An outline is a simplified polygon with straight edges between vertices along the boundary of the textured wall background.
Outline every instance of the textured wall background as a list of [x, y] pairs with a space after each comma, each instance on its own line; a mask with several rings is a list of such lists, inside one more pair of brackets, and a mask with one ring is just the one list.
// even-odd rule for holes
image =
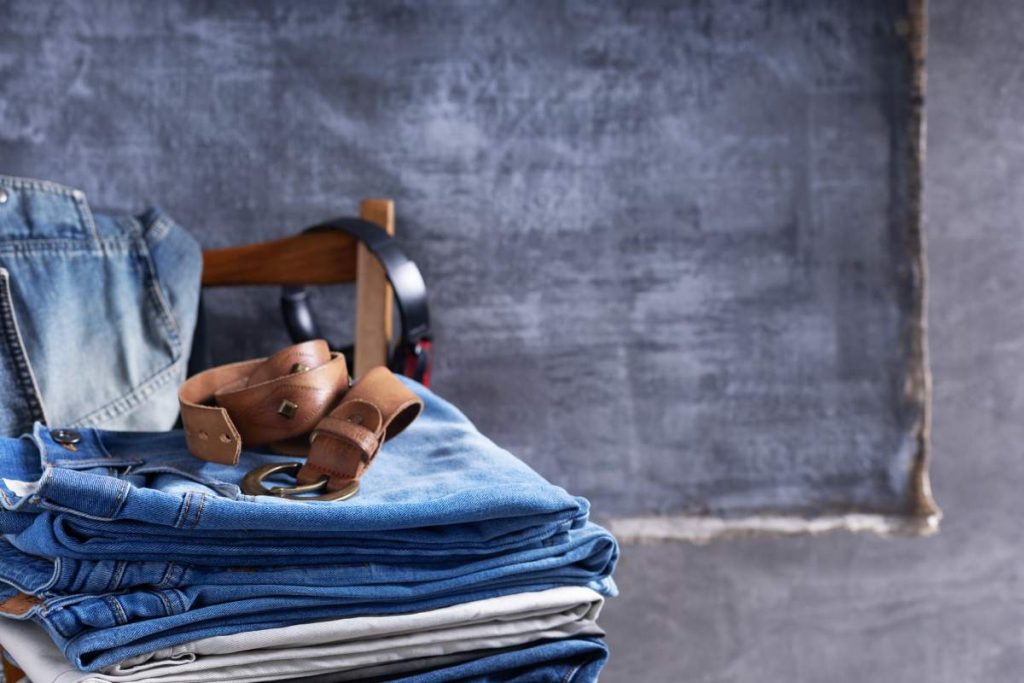
[[928, 155], [925, 180], [929, 270], [929, 332], [934, 383], [933, 484], [945, 514], [940, 534], [931, 538], [896, 541], [841, 534], [827, 537], [721, 543], [699, 548], [682, 545], [629, 547], [618, 575], [624, 598], [607, 611], [605, 625], [616, 648], [607, 676], [608, 681], [697, 682], [812, 681], [816, 682], [921, 681], [944, 683], [1020, 681], [1024, 665], [1024, 528], [1021, 511], [1024, 386], [1024, 232], [1024, 37], [1024, 4], [1007, 0], [965, 3], [954, 0], [931, 0], [928, 71]]
[[[162, 204], [208, 246], [235, 244], [292, 233], [314, 221], [351, 210], [364, 195], [397, 198], [400, 233], [430, 285], [437, 326], [436, 389], [467, 409], [483, 430], [569, 489], [591, 498], [599, 515], [851, 509], [906, 513], [922, 408], [906, 390], [911, 344], [913, 256], [907, 243], [910, 75], [903, 2], [501, 2], [12, 2], [0, 22], [0, 158], [6, 173], [42, 176], [84, 188], [95, 205], [137, 208], [144, 198]], [[273, 351], [285, 342], [272, 291], [211, 297], [213, 328], [230, 331], [217, 351], [220, 361]]]
[[[702, 547], [669, 545], [627, 546], [619, 577], [624, 597], [611, 603], [603, 619], [614, 651], [605, 680], [659, 683], [749, 681], [1017, 681], [1024, 666], [1024, 642], [1021, 631], [1024, 529], [1019, 521], [1024, 468], [1021, 458], [1024, 355], [1024, 192], [1024, 81], [1022, 64], [1024, 5], [1008, 0], [966, 3], [932, 0], [927, 188], [932, 366], [935, 377], [933, 484], [946, 514], [941, 534], [928, 539], [888, 541], [862, 536], [734, 541]], [[316, 137], [299, 130], [270, 131], [248, 144], [246, 125], [209, 127], [207, 120], [235, 121], [250, 114], [232, 107], [230, 93], [253, 92], [227, 70], [217, 79], [199, 77], [212, 40], [227, 41], [216, 49], [251, 49], [258, 36], [189, 27], [188, 62], [160, 77], [146, 66], [171, 59], [157, 35], [167, 31], [172, 4], [53, 6], [27, 1], [0, 2], [0, 164], [4, 171], [49, 176], [85, 188], [101, 205], [137, 208], [145, 198], [167, 206], [211, 245], [233, 241], [226, 228], [260, 239], [355, 203], [353, 198], [390, 187], [391, 161], [362, 146], [371, 121], [352, 129], [346, 154], [320, 156], [314, 165], [304, 148]], [[496, 242], [495, 207], [479, 209], [477, 241], [449, 240], [446, 246], [453, 254], [472, 242], [504, 255], [511, 246]], [[471, 215], [478, 198], [447, 193], [432, 198], [398, 194], [399, 202], [433, 204], [438, 215]], [[331, 46], [342, 39], [333, 32], [295, 63], [329, 84], [331, 75], [310, 67], [324, 48], [341, 68], [363, 58]], [[420, 261], [419, 244], [440, 239], [439, 223], [407, 217], [400, 228]], [[483, 399], [521, 391], [538, 372], [475, 388]], [[254, 95], [252, 107], [292, 107], [277, 96], [293, 85], [283, 80]], [[369, 108], [383, 96], [372, 81], [348, 93]], [[565, 480], [575, 473], [531, 452], [530, 458], [550, 475]], [[471, 283], [456, 281], [445, 301], [475, 296]], [[243, 317], [274, 309], [254, 300], [236, 303]], [[347, 35], [349, 51], [367, 50], [372, 37]], [[529, 196], [539, 206], [555, 201], [540, 183]], [[198, 97], [210, 106], [195, 112], [181, 106], [184, 97]], [[212, 176], [201, 173], [217, 157], [231, 170]], [[459, 365], [455, 355], [445, 371], [452, 390]], [[264, 54], [268, 74], [282, 57]], [[496, 182], [488, 198], [512, 190]], [[466, 157], [461, 173], [470, 175], [474, 158]], [[689, 193], [682, 182], [665, 193]], [[469, 353], [466, 368], [484, 353]]]

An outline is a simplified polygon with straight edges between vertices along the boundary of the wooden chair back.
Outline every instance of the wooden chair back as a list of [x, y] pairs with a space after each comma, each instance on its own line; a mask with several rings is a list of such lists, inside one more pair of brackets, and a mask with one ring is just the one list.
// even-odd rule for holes
[[[373, 367], [387, 364], [388, 348], [392, 333], [392, 293], [383, 268], [366, 247], [349, 235], [336, 231], [300, 234], [276, 240], [234, 247], [204, 251], [202, 286], [217, 287], [255, 285], [304, 285], [356, 283], [356, 310], [354, 330], [354, 367], [351, 374], [357, 378]], [[394, 202], [387, 199], [364, 199], [360, 205], [360, 217], [379, 226], [390, 235], [394, 235]]]

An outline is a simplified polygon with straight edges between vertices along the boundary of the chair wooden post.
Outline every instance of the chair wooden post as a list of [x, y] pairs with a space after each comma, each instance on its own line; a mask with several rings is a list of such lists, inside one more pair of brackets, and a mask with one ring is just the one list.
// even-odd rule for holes
[[[356, 281], [356, 300], [354, 330], [355, 358], [351, 372], [356, 379], [373, 367], [387, 365], [389, 345], [392, 335], [392, 290], [383, 267], [363, 244], [350, 235], [337, 231], [304, 233], [266, 242], [204, 251], [203, 287], [280, 284], [297, 285], [335, 284]], [[360, 205], [360, 216], [391, 235], [395, 233], [395, 203], [388, 199], [364, 199]]]
[[[360, 243], [357, 248], [356, 275], [356, 305], [354, 365], [353, 376], [357, 379], [374, 367], [387, 365], [388, 348], [392, 335], [392, 290], [387, 280], [383, 266], [375, 259], [366, 246]], [[395, 234], [394, 202], [386, 199], [366, 199], [361, 202], [360, 211], [361, 218], [378, 225], [391, 236]]]

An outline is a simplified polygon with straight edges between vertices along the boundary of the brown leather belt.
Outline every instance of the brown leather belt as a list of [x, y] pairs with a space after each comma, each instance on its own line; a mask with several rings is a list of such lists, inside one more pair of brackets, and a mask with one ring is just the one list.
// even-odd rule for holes
[[[420, 413], [423, 402], [385, 367], [375, 367], [351, 386], [344, 356], [330, 351], [326, 341], [314, 340], [285, 348], [270, 357], [225, 365], [201, 372], [188, 379], [179, 390], [179, 401], [187, 445], [191, 453], [202, 460], [236, 466], [242, 447], [265, 447], [277, 453], [307, 457], [304, 463], [267, 464], [248, 473], [241, 484], [244, 492], [253, 495], [269, 495], [306, 500], [342, 500], [356, 494], [360, 477], [373, 460], [384, 441], [403, 431]], [[285, 471], [293, 471], [298, 486], [266, 488], [262, 481], [269, 475]], [[323, 491], [321, 496], [298, 496]]]

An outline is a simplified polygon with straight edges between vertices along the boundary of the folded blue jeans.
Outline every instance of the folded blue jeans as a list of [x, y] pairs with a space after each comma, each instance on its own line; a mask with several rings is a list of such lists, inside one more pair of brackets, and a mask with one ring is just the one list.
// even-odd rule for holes
[[541, 576], [570, 585], [587, 586], [607, 596], [615, 591], [610, 578], [619, 553], [613, 538], [599, 526], [588, 522], [582, 529], [570, 531], [565, 542], [549, 542], [511, 552], [464, 560], [453, 559], [421, 562], [407, 558], [314, 565], [216, 566], [164, 561], [98, 560], [37, 557], [23, 552], [0, 539], [0, 580], [26, 594], [43, 597], [66, 596], [76, 594], [106, 595], [114, 593], [128, 594], [132, 589], [226, 588], [228, 599], [252, 596], [254, 587], [265, 587], [278, 593], [344, 587], [350, 591], [375, 590], [375, 597], [401, 599], [414, 587], [419, 591], [450, 586], [490, 585], [512, 577]]
[[[42, 619], [36, 611], [24, 614], [19, 618], [32, 618], [42, 625], [70, 662], [80, 670], [95, 671], [134, 656], [212, 636], [240, 633], [261, 629], [277, 628], [315, 621], [359, 616], [397, 614], [443, 608], [459, 603], [520, 593], [547, 590], [561, 585], [553, 583], [533, 582], [517, 586], [513, 585], [485, 590], [470, 590], [422, 599], [411, 597], [403, 602], [353, 603], [342, 599], [333, 605], [320, 596], [251, 599], [240, 613], [231, 602], [190, 610], [186, 604], [172, 609], [176, 614], [109, 626], [109, 610], [95, 602], [70, 616], [59, 601], [47, 604], [48, 614]], [[136, 604], [137, 609], [152, 609], [155, 616], [167, 608], [157, 604], [177, 599], [173, 591], [160, 591], [152, 593], [148, 605]], [[76, 634], [63, 629], [79, 627], [83, 620], [94, 616], [98, 625]], [[16, 598], [14, 589], [0, 590], [0, 603], [7, 604]]]
[[7, 512], [0, 516], [0, 528], [9, 544], [0, 553], [0, 577], [13, 588], [0, 596], [6, 606], [20, 592], [44, 596], [7, 615], [39, 620], [76, 666], [93, 670], [132, 656], [198, 638], [346, 616], [414, 611], [523, 591], [541, 590], [562, 585], [588, 585], [609, 595], [615, 592], [610, 576], [617, 554], [614, 538], [587, 521], [588, 503], [554, 486], [480, 434], [457, 409], [413, 381], [407, 382], [424, 400], [424, 412], [412, 426], [386, 446], [364, 478], [359, 496], [342, 503], [287, 501], [241, 494], [238, 483], [248, 469], [283, 458], [270, 454], [245, 451], [237, 468], [197, 460], [188, 453], [181, 433], [138, 434], [80, 430], [73, 450], [61, 445], [51, 432], [38, 424], [30, 438], [0, 441], [0, 500]]
[[287, 557], [289, 562], [314, 561], [333, 552], [346, 554], [368, 548], [384, 555], [414, 549], [439, 556], [489, 554], [548, 539], [585, 524], [589, 503], [549, 483], [523, 463], [482, 435], [456, 408], [416, 382], [402, 378], [424, 401], [424, 411], [408, 430], [386, 444], [362, 480], [359, 495], [343, 503], [301, 502], [242, 494], [238, 485], [246, 472], [257, 466], [290, 458], [244, 450], [236, 467], [201, 461], [189, 455], [181, 431], [148, 434], [81, 429], [73, 451], [57, 443], [51, 431], [37, 424], [31, 437], [0, 439], [0, 504], [13, 514], [2, 515], [0, 530], [25, 552], [56, 556], [120, 559], [210, 558], [213, 551], [235, 566], [249, 553], [256, 564], [266, 563], [269, 556]]
[[82, 585], [82, 580], [62, 568], [55, 574], [52, 563], [25, 555], [7, 545], [0, 559], [4, 580], [19, 590], [0, 591], [0, 600], [12, 598], [19, 591], [43, 596], [40, 601], [18, 617], [34, 619], [43, 625], [72, 662], [81, 668], [100, 667], [171, 644], [242, 631], [288, 625], [308, 621], [312, 610], [321, 618], [419, 611], [477, 599], [564, 586], [587, 586], [608, 596], [617, 593], [611, 575], [617, 556], [616, 544], [607, 532], [592, 523], [571, 533], [571, 542], [485, 558], [468, 564], [357, 564], [351, 565], [215, 568], [154, 563], [86, 563], [87, 574], [98, 573], [93, 586], [100, 593], [60, 593], [54, 584]]

